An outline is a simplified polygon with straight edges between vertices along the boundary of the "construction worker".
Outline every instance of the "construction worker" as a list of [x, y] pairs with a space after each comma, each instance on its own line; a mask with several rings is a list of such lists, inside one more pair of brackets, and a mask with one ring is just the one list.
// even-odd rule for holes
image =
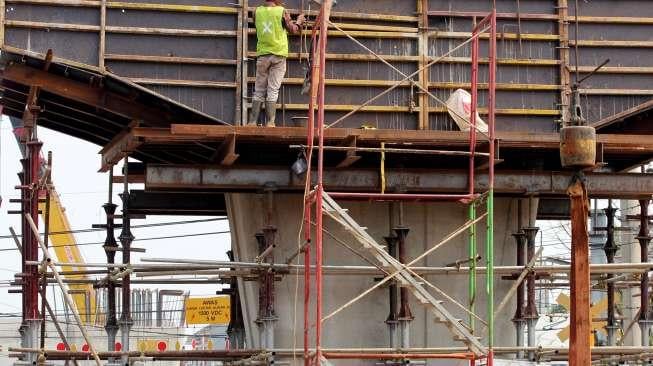
[[256, 8], [254, 18], [257, 34], [257, 57], [255, 90], [248, 125], [256, 125], [263, 102], [265, 104], [267, 119], [266, 127], [275, 127], [276, 107], [280, 87], [286, 71], [286, 59], [288, 55], [288, 31], [293, 34], [298, 34], [305, 19], [303, 14], [299, 15], [295, 22], [281, 4], [281, 0], [266, 0], [263, 5]]

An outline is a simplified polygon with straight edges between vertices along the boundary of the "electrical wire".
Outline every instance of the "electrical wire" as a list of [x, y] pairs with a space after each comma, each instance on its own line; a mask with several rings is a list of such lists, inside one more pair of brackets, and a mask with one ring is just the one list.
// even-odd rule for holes
[[[145, 241], [158, 240], [171, 239], [193, 237], [213, 235], [228, 234], [232, 232], [228, 230], [226, 231], [205, 232], [201, 233], [185, 234], [165, 236], [138, 238], [133, 239], [133, 241]], [[94, 245], [105, 244], [104, 240], [97, 242], [92, 242], [71, 244], [53, 245], [48, 248], [67, 247], [81, 246]], [[9, 251], [17, 251], [17, 248], [0, 248], [0, 252]]]
[[[144, 228], [165, 226], [176, 225], [189, 224], [222, 221], [229, 220], [225, 217], [221, 217], [219, 218], [203, 219], [191, 220], [177, 221], [158, 223], [144, 224], [136, 225], [132, 225], [131, 228]], [[98, 232], [102, 232], [107, 230], [104, 228], [93, 228], [89, 229], [77, 229], [73, 230], [63, 231], [50, 232], [49, 235], [72, 234], [83, 233]], [[8, 233], [4, 235], [0, 235], [0, 239], [11, 239], [14, 237]], [[115, 230], [120, 230], [120, 228], [116, 226]], [[43, 236], [44, 232], [39, 234]], [[21, 234], [16, 236], [21, 237]]]

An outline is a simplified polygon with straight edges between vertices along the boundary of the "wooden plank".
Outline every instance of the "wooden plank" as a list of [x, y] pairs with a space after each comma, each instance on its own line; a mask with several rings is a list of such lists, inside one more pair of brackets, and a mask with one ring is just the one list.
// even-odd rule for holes
[[107, 5], [106, 0], [101, 0], [100, 11], [100, 27], [98, 57], [98, 66], [101, 71], [105, 71], [105, 61], [106, 39], [106, 9]]
[[[350, 35], [357, 38], [370, 38], [393, 39], [404, 39], [408, 38], [413, 39], [417, 39], [419, 34], [412, 32], [400, 32], [378, 31], [361, 31], [353, 30], [346, 32]], [[347, 36], [341, 32], [337, 30], [328, 30], [328, 37], [333, 37], [342, 38]], [[312, 35], [312, 30], [306, 30], [301, 32], [302, 35], [309, 37]], [[257, 30], [251, 29], [247, 32], [251, 35], [255, 35]]]
[[249, 24], [244, 21], [248, 14], [248, 4], [249, 0], [242, 0], [242, 7], [241, 16], [243, 20], [242, 24], [241, 35], [241, 49], [239, 63], [240, 67], [240, 71], [238, 74], [238, 83], [241, 85], [240, 94], [235, 97], [240, 99], [241, 112], [240, 116], [236, 116], [234, 122], [235, 125], [245, 125], [248, 121], [248, 107], [247, 98], [248, 88], [246, 87], [247, 81], [248, 69], [249, 67], [247, 58], [249, 57], [248, 51], [249, 43], [248, 33], [249, 29]]
[[[204, 139], [208, 141], [221, 141], [231, 134], [235, 134], [240, 142], [252, 142], [263, 141], [270, 143], [302, 143], [306, 141], [306, 129], [302, 127], [277, 127], [273, 129], [262, 129], [257, 127], [239, 126], [172, 124], [170, 129], [135, 129], [136, 136], [145, 136], [163, 141], [188, 140]], [[411, 130], [389, 130], [385, 129], [371, 130], [336, 128], [325, 129], [325, 140], [329, 143], [341, 143], [351, 136], [355, 136], [358, 145], [367, 144], [378, 146], [379, 142], [399, 142], [416, 146], [468, 146], [469, 133], [458, 131], [443, 131], [429, 130], [425, 131]], [[496, 138], [500, 140], [502, 149], [559, 149], [559, 133], [514, 132], [499, 131]], [[647, 135], [599, 134], [596, 141], [603, 144], [606, 152], [626, 154], [641, 154], [647, 151], [653, 151], [653, 140]], [[483, 136], [478, 134], [479, 143], [483, 143]]]
[[157, 85], [178, 86], [189, 87], [212, 88], [222, 89], [231, 88], [236, 88], [237, 84], [233, 82], [207, 81], [193, 80], [163, 79], [149, 78], [129, 78], [129, 80], [133, 82], [138, 84], [149, 85]]
[[[497, 37], [497, 40], [519, 40], [520, 36], [523, 41], [555, 41], [559, 40], [559, 36], [556, 34], [547, 34], [525, 33], [520, 34], [514, 33], [506, 33], [500, 32]], [[429, 32], [429, 36], [438, 38], [453, 39], [467, 39], [472, 36], [471, 32], [436, 31]], [[479, 36], [480, 39], [489, 39], [489, 33], [481, 33]]]
[[117, 135], [106, 145], [100, 150], [101, 160], [101, 166], [98, 172], [107, 172], [113, 166], [134, 151], [143, 144], [143, 140], [133, 134], [132, 129], [138, 126], [138, 122], [132, 122], [129, 127]]
[[212, 158], [213, 161], [219, 164], [224, 166], [228, 166], [232, 165], [239, 157], [235, 150], [236, 144], [236, 134], [229, 134], [225, 139], [220, 146]]
[[[419, 16], [419, 27], [418, 50], [420, 56], [420, 60], [417, 67], [421, 70], [418, 75], [418, 83], [427, 90], [429, 89], [429, 68], [425, 67], [428, 63], [429, 44], [428, 19], [428, 0], [417, 0], [417, 13]], [[418, 121], [418, 128], [421, 130], [426, 130], [430, 128], [429, 112], [429, 107], [430, 99], [427, 93], [421, 92], [418, 95], [419, 114]]]
[[558, 0], [558, 18], [559, 49], [560, 67], [559, 71], [561, 88], [560, 91], [560, 105], [562, 114], [561, 119], [563, 121], [569, 121], [569, 112], [571, 88], [569, 65], [569, 32], [568, 11], [568, 4], [567, 0]]
[[6, 0], [6, 3], [11, 4], [24, 4], [47, 5], [52, 5], [72, 7], [96, 7], [100, 6], [100, 1], [94, 0]]
[[243, 47], [243, 38], [245, 38], [246, 33], [243, 32], [243, 20], [246, 15], [243, 11], [245, 8], [243, 2], [244, 0], [238, 0], [238, 5], [240, 9], [237, 14], [236, 43], [236, 60], [239, 60], [236, 64], [236, 69], [234, 81], [235, 87], [235, 104], [233, 121], [239, 121], [242, 114], [242, 109], [244, 106], [243, 99], [241, 98], [243, 91], [241, 90], [247, 86], [243, 81], [242, 65], [247, 63], [243, 61], [243, 55], [246, 51]]
[[157, 35], [173, 35], [178, 36], [201, 37], [236, 37], [236, 30], [214, 30], [192, 29], [157, 28], [153, 27], [137, 27], [115, 26], [107, 26], [106, 31], [110, 33], [125, 34], [134, 34]]
[[186, 64], [216, 65], [237, 65], [237, 60], [229, 59], [220, 59], [200, 58], [188, 57], [166, 56], [144, 55], [120, 54], [105, 54], [105, 60], [132, 62], [144, 62], [163, 63]]
[[571, 255], [570, 292], [571, 296], [570, 323], [572, 324], [570, 338], [570, 349], [574, 350], [569, 355], [570, 366], [584, 366], [592, 364], [590, 339], [591, 335], [590, 296], [589, 245], [589, 236], [587, 226], [587, 221], [589, 206], [586, 188], [582, 182], [578, 180], [567, 189], [571, 204]]
[[5, 0], [0, 0], [0, 47], [4, 46], [5, 24]]
[[[236, 37], [236, 30], [213, 30], [191, 29], [160, 28], [154, 27], [138, 27], [116, 26], [105, 26], [105, 33], [126, 34], [161, 35], [188, 36], [191, 37]], [[77, 24], [67, 23], [41, 22], [17, 20], [5, 20], [6, 27], [39, 29], [87, 32], [100, 32], [102, 28], [98, 25]]]
[[111, 1], [107, 4], [109, 8], [123, 9], [156, 11], [173, 12], [205, 13], [212, 14], [235, 14], [240, 11], [235, 7], [211, 6], [195, 5], [175, 4], [153, 3], [144, 3], [115, 1]]
[[[510, 59], [504, 58], [496, 60], [499, 65], [522, 66], [539, 66], [546, 67], [559, 65], [561, 61], [554, 59]], [[327, 60], [349, 61], [356, 62], [381, 62], [376, 56], [368, 54], [352, 54], [326, 53]], [[418, 62], [421, 57], [412, 55], [407, 56], [393, 55], [386, 55], [384, 54], [380, 57], [389, 62]], [[467, 57], [445, 57], [440, 59], [440, 63], [458, 63], [467, 64], [471, 63], [471, 58]], [[299, 59], [300, 55], [304, 59], [308, 58], [308, 53], [301, 53], [291, 52], [288, 56], [289, 59]], [[489, 59], [480, 57], [479, 62], [482, 64], [487, 64]], [[256, 56], [256, 52], [247, 52], [247, 56], [252, 58]], [[428, 62], [433, 61], [435, 57], [429, 57]]]
[[[361, 156], [357, 155], [355, 150], [347, 150], [345, 157], [336, 167], [339, 168], [344, 168], [349, 167], [361, 159]], [[348, 136], [345, 140], [342, 145], [349, 147], [356, 147], [357, 141], [357, 136]]]

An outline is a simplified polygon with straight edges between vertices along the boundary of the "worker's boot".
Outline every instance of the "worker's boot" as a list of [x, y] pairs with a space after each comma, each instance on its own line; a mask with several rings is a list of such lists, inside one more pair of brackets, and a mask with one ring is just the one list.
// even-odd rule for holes
[[259, 117], [263, 102], [255, 100], [252, 102], [252, 106], [250, 112], [248, 121], [247, 126], [256, 126], [258, 122]]
[[266, 102], [266, 110], [267, 120], [266, 127], [275, 127], [276, 111], [276, 102]]

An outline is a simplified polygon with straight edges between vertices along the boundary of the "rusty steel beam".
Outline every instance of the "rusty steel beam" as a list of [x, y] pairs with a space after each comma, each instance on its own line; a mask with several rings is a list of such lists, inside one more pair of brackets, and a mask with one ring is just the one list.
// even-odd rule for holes
[[1, 74], [2, 79], [10, 80], [19, 84], [39, 88], [50, 93], [64, 96], [69, 99], [111, 112], [133, 120], [142, 120], [157, 125], [169, 120], [169, 116], [160, 110], [140, 104], [125, 96], [106, 91], [97, 86], [79, 82], [41, 70], [17, 63], [7, 64]]
[[[233, 168], [216, 166], [184, 165], [182, 166], [149, 164], [146, 169], [145, 182], [147, 190], [173, 189], [230, 191], [239, 192], [252, 192], [260, 190], [266, 183], [273, 182], [282, 191], [300, 192], [304, 190], [304, 179], [293, 174], [288, 167]], [[466, 171], [436, 170], [389, 170], [385, 172], [386, 180], [386, 188], [388, 192], [399, 191], [427, 193], [453, 193], [466, 192], [468, 179]], [[573, 174], [569, 172], [519, 171], [497, 171], [495, 179], [495, 190], [498, 194], [519, 196], [527, 194], [537, 194], [551, 196], [564, 196]], [[588, 193], [593, 197], [602, 198], [629, 198], [648, 197], [653, 191], [653, 174], [603, 173], [588, 173], [587, 180]], [[324, 174], [324, 180], [327, 190], [343, 191], [379, 192], [381, 185], [378, 171], [373, 169], [351, 169], [347, 170], [327, 169]], [[476, 189], [481, 192], [487, 189], [488, 180], [487, 173], [478, 173], [476, 181]]]

